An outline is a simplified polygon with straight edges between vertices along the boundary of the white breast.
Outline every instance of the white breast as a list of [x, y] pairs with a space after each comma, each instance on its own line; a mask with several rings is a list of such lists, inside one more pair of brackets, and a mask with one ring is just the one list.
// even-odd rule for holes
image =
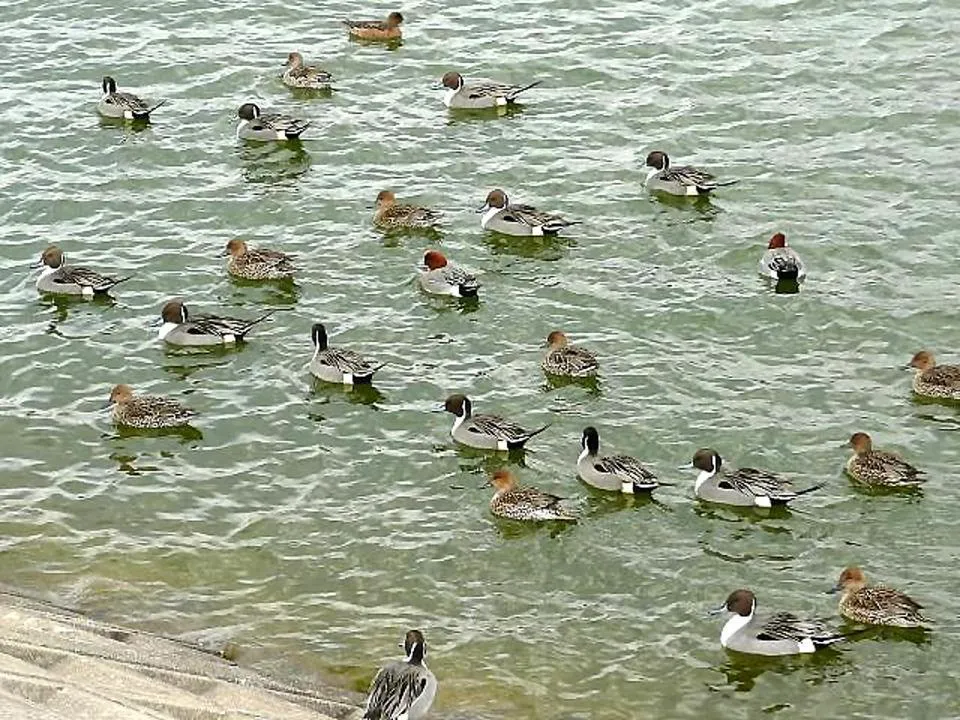
[[501, 212], [501, 208], [491, 207], [484, 212], [481, 218], [481, 225], [485, 230], [488, 224], [492, 221], [493, 218]]

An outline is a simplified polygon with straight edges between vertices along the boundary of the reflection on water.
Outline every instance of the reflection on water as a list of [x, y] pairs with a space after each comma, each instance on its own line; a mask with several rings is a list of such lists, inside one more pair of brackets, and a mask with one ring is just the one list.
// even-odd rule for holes
[[448, 114], [447, 125], [452, 126], [464, 123], [481, 122], [495, 119], [516, 117], [522, 114], [524, 110], [524, 105], [515, 103], [509, 105], [478, 109], [447, 108]]
[[546, 261], [557, 261], [563, 258], [568, 249], [576, 245], [572, 239], [562, 235], [532, 236], [521, 237], [506, 235], [486, 230], [484, 234], [484, 243], [490, 248], [491, 252], [497, 255], [509, 255]]
[[203, 435], [201, 431], [190, 425], [179, 426], [172, 428], [153, 428], [149, 429], [135, 428], [124, 425], [120, 425], [116, 426], [117, 433], [116, 438], [121, 439], [136, 437], [158, 438], [165, 437], [179, 437], [183, 443], [202, 439]]
[[350, 385], [327, 382], [310, 375], [310, 379], [312, 383], [311, 392], [313, 398], [324, 402], [328, 402], [336, 398], [346, 399], [348, 403], [368, 406], [378, 409], [377, 405], [382, 403], [386, 400], [386, 396], [378, 390], [374, 384], [358, 384]]
[[246, 181], [252, 183], [272, 183], [299, 178], [308, 172], [311, 165], [311, 157], [300, 140], [262, 142], [258, 141], [238, 141], [237, 150], [244, 167], [243, 176]]
[[[779, 675], [802, 674], [804, 683], [815, 685], [833, 681], [853, 671], [855, 666], [837, 646], [831, 646], [819, 650], [811, 655], [799, 655], [779, 657], [769, 657], [745, 654], [725, 649], [727, 657], [724, 663], [712, 669], [725, 675], [727, 684], [719, 686], [712, 685], [710, 689], [719, 690], [728, 689], [738, 692], [749, 692], [754, 689], [757, 679], [766, 672]], [[719, 644], [719, 628], [717, 634]]]

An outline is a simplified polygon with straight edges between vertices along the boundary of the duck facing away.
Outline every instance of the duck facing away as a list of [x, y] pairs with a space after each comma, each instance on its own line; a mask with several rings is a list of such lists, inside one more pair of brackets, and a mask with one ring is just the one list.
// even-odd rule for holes
[[848, 567], [843, 570], [832, 592], [840, 592], [839, 612], [844, 617], [858, 623], [905, 628], [914, 628], [921, 627], [929, 621], [921, 613], [922, 606], [904, 593], [882, 585], [872, 586], [868, 585], [865, 575], [859, 567]]
[[286, 86], [296, 89], [319, 90], [330, 90], [333, 79], [333, 75], [319, 67], [305, 65], [303, 57], [300, 52], [289, 52], [281, 79]]
[[790, 613], [780, 612], [762, 621], [756, 615], [757, 602], [754, 593], [744, 588], [731, 593], [723, 605], [714, 612], [721, 613], [725, 611], [730, 615], [722, 630], [720, 639], [722, 647], [744, 653], [768, 656], [782, 656], [813, 653], [817, 650], [845, 640], [847, 636], [842, 633], [830, 630], [820, 620], [803, 620]]
[[637, 459], [627, 455], [599, 456], [599, 437], [597, 429], [589, 425], [583, 431], [581, 439], [581, 451], [577, 463], [577, 471], [580, 478], [589, 485], [598, 489], [626, 494], [639, 494], [649, 492], [658, 487], [657, 477]]
[[419, 285], [425, 292], [436, 295], [443, 295], [461, 298], [470, 298], [477, 297], [480, 285], [476, 277], [468, 272], [458, 265], [447, 260], [443, 253], [437, 250], [427, 250], [424, 255], [422, 268], [419, 277]]
[[645, 185], [649, 192], [662, 192], [670, 195], [695, 197], [708, 194], [719, 187], [735, 184], [736, 180], [722, 181], [717, 181], [714, 176], [691, 166], [671, 167], [668, 155], [661, 151], [652, 151], [646, 158], [646, 166], [650, 168], [646, 178]]
[[180, 299], [172, 299], [164, 305], [161, 312], [161, 326], [158, 332], [159, 339], [174, 345], [190, 347], [205, 347], [229, 345], [244, 341], [247, 333], [256, 325], [271, 316], [276, 310], [272, 310], [252, 320], [234, 318], [208, 314], [190, 315], [185, 304]]
[[226, 245], [223, 256], [230, 256], [227, 265], [227, 271], [237, 278], [249, 280], [282, 280], [291, 279], [295, 270], [292, 257], [282, 252], [264, 248], [249, 248], [243, 239], [231, 239]]
[[390, 190], [383, 190], [378, 193], [375, 203], [374, 224], [382, 229], [436, 230], [438, 225], [442, 218], [442, 214], [438, 211], [423, 207], [407, 204], [398, 204], [394, 193]]
[[563, 498], [544, 492], [532, 487], [524, 488], [519, 487], [516, 478], [509, 470], [502, 469], [495, 472], [491, 480], [495, 492], [490, 502], [490, 509], [495, 516], [513, 520], [530, 521], [577, 521], [577, 515], [570, 509], [561, 505]]
[[348, 385], [371, 384], [375, 374], [384, 364], [374, 364], [353, 350], [329, 346], [325, 326], [321, 323], [315, 323], [311, 330], [314, 353], [310, 362], [309, 369], [312, 375], [323, 381]]
[[263, 112], [255, 103], [245, 103], [239, 107], [237, 114], [239, 118], [236, 134], [239, 139], [258, 141], [275, 141], [298, 140], [300, 136], [310, 125], [309, 121], [299, 119], [274, 111]]
[[452, 109], [459, 109], [476, 110], [501, 107], [515, 104], [518, 96], [525, 91], [537, 86], [542, 81], [535, 81], [526, 85], [520, 86], [488, 82], [466, 85], [464, 79], [458, 72], [446, 72], [441, 81], [445, 89], [443, 100], [445, 106]]
[[762, 256], [759, 262], [759, 274], [777, 281], [786, 280], [801, 282], [806, 278], [806, 268], [800, 256], [791, 248], [787, 246], [785, 234], [777, 232], [770, 238], [767, 249]]
[[482, 213], [481, 224], [482, 229], [514, 236], [548, 236], [557, 235], [562, 229], [580, 223], [576, 221], [569, 221], [559, 216], [542, 212], [529, 205], [511, 204], [505, 192], [499, 188], [489, 192], [484, 203], [476, 212]]
[[180, 427], [188, 424], [197, 413], [171, 398], [151, 395], [135, 395], [132, 388], [125, 384], [118, 384], [111, 390], [108, 406], [113, 406], [113, 418], [115, 423], [129, 427], [141, 429], [160, 429]]
[[148, 121], [151, 113], [164, 104], [167, 100], [161, 100], [151, 106], [139, 97], [131, 93], [117, 91], [116, 81], [111, 76], [104, 76], [102, 80], [102, 88], [103, 94], [98, 103], [97, 108], [99, 114], [107, 118], [143, 121]]
[[51, 245], [44, 250], [36, 267], [42, 268], [35, 285], [40, 292], [46, 293], [79, 296], [89, 298], [107, 293], [116, 285], [127, 280], [132, 276], [118, 278], [104, 275], [84, 267], [67, 265], [65, 254], [56, 246]]
[[933, 353], [923, 350], [914, 355], [907, 367], [916, 370], [912, 385], [914, 393], [920, 396], [937, 399], [960, 400], [960, 365], [937, 365]]
[[436, 678], [425, 664], [426, 646], [423, 634], [418, 630], [409, 630], [406, 634], [402, 646], [406, 655], [405, 659], [392, 662], [382, 667], [377, 673], [372, 683], [363, 716], [363, 720], [420, 720], [426, 716], [434, 700], [438, 686]]
[[867, 433], [857, 432], [852, 435], [849, 442], [855, 453], [846, 462], [846, 471], [853, 480], [865, 486], [879, 488], [916, 488], [926, 480], [923, 472], [893, 453], [873, 449], [871, 437]]
[[349, 36], [353, 39], [383, 41], [394, 41], [402, 39], [401, 25], [404, 21], [403, 14], [395, 11], [390, 13], [385, 20], [343, 20], [342, 22], [348, 29]]
[[824, 485], [819, 484], [800, 490], [794, 490], [791, 482], [780, 475], [769, 471], [752, 468], [723, 469], [723, 460], [716, 451], [708, 448], [696, 450], [690, 467], [699, 471], [694, 488], [697, 497], [710, 502], [745, 507], [756, 507], [769, 508], [775, 505], [785, 505], [801, 495], [817, 490]]
[[456, 416], [450, 432], [451, 436], [455, 441], [467, 446], [479, 449], [505, 451], [522, 449], [529, 440], [548, 428], [549, 423], [533, 430], [526, 429], [516, 423], [496, 415], [486, 414], [473, 414], [472, 403], [469, 398], [462, 394], [455, 394], [447, 397], [443, 410]]
[[554, 330], [547, 336], [546, 345], [548, 349], [541, 362], [541, 366], [544, 372], [550, 375], [577, 378], [592, 378], [596, 376], [599, 369], [599, 364], [594, 354], [590, 351], [582, 347], [569, 344], [566, 336], [561, 330]]

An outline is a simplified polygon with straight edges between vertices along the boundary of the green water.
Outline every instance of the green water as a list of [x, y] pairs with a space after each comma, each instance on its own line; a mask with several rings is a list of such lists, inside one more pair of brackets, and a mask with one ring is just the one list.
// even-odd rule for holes
[[[392, 10], [341, 3], [16, 2], [0, 6], [6, 53], [0, 53], [0, 213], [6, 281], [0, 293], [0, 579], [52, 594], [80, 608], [166, 633], [237, 642], [247, 665], [362, 687], [409, 626], [423, 627], [441, 686], [436, 712], [506, 718], [698, 718], [828, 716], [940, 718], [957, 715], [958, 568], [957, 409], [913, 402], [904, 363], [922, 347], [949, 363], [960, 357], [957, 325], [960, 8], [955, 3], [687, 2], [660, 7], [630, 3], [405, 4], [405, 43], [395, 50], [349, 42], [336, 19]], [[835, 598], [823, 594], [848, 563], [916, 597], [938, 623], [925, 643], [898, 636], [865, 638], [820, 657], [757, 663], [729, 656], [719, 646], [720, 621], [705, 614], [737, 586], [754, 588], [762, 608], [836, 618]], [[452, 418], [435, 410], [452, 391], [468, 392], [479, 411], [497, 411], [530, 425], [551, 421], [517, 470], [521, 481], [571, 498], [585, 518], [565, 532], [495, 522], [482, 479], [503, 461], [456, 450], [447, 436]], [[371, 227], [369, 205], [386, 188], [447, 213], [442, 250], [483, 277], [480, 304], [463, 306], [419, 294], [412, 271], [430, 238], [385, 238]], [[713, 446], [731, 463], [783, 470], [802, 485], [827, 483], [788, 512], [765, 515], [705, 506], [692, 499], [692, 474], [675, 469], [700, 446]], [[181, 353], [163, 348], [151, 324], [165, 299], [178, 295], [193, 309], [253, 316], [266, 308], [282, 309], [236, 353]], [[575, 478], [580, 431], [596, 424], [605, 450], [637, 454], [671, 485], [636, 503], [593, 493]], [[100, 407], [118, 382], [181, 398], [198, 410], [200, 437], [120, 435]], [[865, 495], [842, 476], [846, 439], [860, 429], [929, 472], [927, 488], [916, 497]], [[38, 297], [29, 265], [53, 241], [72, 261], [134, 276], [109, 303], [61, 303]], [[543, 80], [522, 112], [502, 117], [452, 117], [442, 108], [438, 77], [450, 70], [507, 81]], [[560, 241], [523, 243], [483, 234], [473, 210], [492, 189], [583, 222]], [[702, 207], [659, 203], [643, 193], [643, 157], [654, 148], [741, 182]], [[314, 386], [305, 371], [312, 322], [325, 322], [334, 341], [386, 362], [373, 392]], [[234, 236], [296, 254], [303, 269], [294, 288], [240, 285], [227, 279], [218, 252]], [[598, 352], [603, 370], [598, 389], [547, 386], [538, 366], [543, 338], [555, 327]], [[313, 119], [312, 137], [297, 147], [242, 146], [234, 138], [236, 107], [248, 100]], [[101, 124], [94, 109], [104, 73], [145, 96], [170, 98], [147, 130]], [[768, 235], [779, 229], [802, 255], [811, 274], [800, 295], [776, 295], [755, 273]], [[330, 98], [295, 98], [275, 77], [292, 48], [340, 78]]]

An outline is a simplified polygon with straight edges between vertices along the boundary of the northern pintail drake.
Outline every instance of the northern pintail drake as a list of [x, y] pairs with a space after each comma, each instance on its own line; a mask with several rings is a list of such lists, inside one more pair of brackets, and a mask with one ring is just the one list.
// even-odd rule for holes
[[511, 204], [505, 192], [499, 188], [489, 192], [484, 203], [476, 212], [482, 213], [481, 224], [482, 229], [515, 236], [533, 236], [556, 235], [564, 228], [578, 223], [578, 221], [569, 221], [559, 216], [542, 212], [529, 205]]
[[292, 257], [279, 251], [263, 248], [250, 249], [243, 239], [231, 239], [227, 244], [222, 256], [230, 256], [227, 265], [227, 271], [232, 275], [238, 278], [250, 280], [283, 280], [291, 278], [295, 270]]
[[102, 116], [113, 119], [119, 119], [147, 121], [151, 113], [164, 104], [167, 100], [160, 100], [151, 106], [139, 97], [129, 92], [118, 92], [116, 81], [111, 76], [104, 76], [102, 80], [102, 88], [103, 94], [98, 103], [97, 110]]
[[442, 79], [442, 84], [445, 89], [443, 100], [446, 107], [453, 109], [468, 109], [477, 110], [507, 106], [515, 103], [518, 96], [523, 92], [539, 85], [541, 81], [535, 81], [526, 85], [520, 86], [486, 82], [466, 85], [463, 76], [456, 72], [447, 72]]
[[299, 52], [294, 51], [289, 53], [284, 67], [285, 69], [281, 77], [283, 83], [289, 87], [296, 89], [323, 90], [329, 90], [333, 81], [333, 75], [319, 67], [305, 65], [303, 57]]
[[581, 451], [577, 463], [577, 471], [580, 478], [588, 484], [601, 490], [631, 494], [650, 492], [659, 486], [656, 476], [651, 472], [635, 457], [623, 455], [599, 456], [599, 433], [594, 427], [588, 426], [583, 431], [581, 439]]
[[164, 305], [161, 312], [161, 326], [158, 333], [159, 339], [174, 345], [195, 347], [228, 345], [243, 341], [247, 333], [256, 325], [272, 315], [276, 311], [272, 310], [252, 320], [232, 318], [209, 314], [189, 315], [187, 308], [180, 299], [172, 299]]
[[118, 278], [104, 275], [84, 267], [67, 265], [65, 255], [57, 246], [49, 246], [44, 250], [36, 267], [42, 268], [35, 285], [40, 292], [47, 293], [92, 297], [98, 294], [106, 294], [116, 285], [127, 280], [132, 276]]
[[699, 471], [694, 488], [697, 497], [710, 502], [736, 506], [769, 508], [775, 505], [785, 505], [799, 496], [821, 488], [822, 484], [815, 485], [801, 490], [794, 490], [790, 481], [778, 474], [766, 470], [751, 468], [723, 469], [723, 462], [719, 454], [710, 448], [696, 450], [690, 467]]
[[473, 414], [472, 403], [464, 394], [454, 394], [447, 398], [444, 405], [444, 410], [454, 415], [455, 419], [450, 434], [455, 441], [467, 446], [480, 449], [505, 451], [520, 449], [532, 438], [548, 428], [549, 423], [531, 431], [511, 421], [496, 415], [484, 414]]
[[862, 570], [857, 567], [848, 567], [843, 570], [832, 592], [840, 592], [839, 612], [844, 617], [855, 622], [871, 625], [879, 625], [904, 628], [914, 628], [921, 627], [929, 621], [921, 613], [922, 606], [904, 593], [881, 585], [869, 586]]
[[255, 103], [245, 103], [239, 107], [237, 115], [240, 119], [236, 132], [238, 139], [260, 141], [275, 141], [296, 140], [310, 126], [310, 122], [276, 112], [270, 111], [263, 113]]
[[599, 364], [595, 356], [591, 351], [579, 346], [569, 344], [566, 336], [561, 330], [554, 330], [547, 335], [546, 344], [547, 350], [541, 362], [541, 366], [544, 372], [551, 375], [578, 378], [590, 378], [595, 377], [599, 369]]
[[309, 366], [310, 373], [322, 381], [350, 385], [372, 383], [373, 375], [384, 365], [372, 363], [353, 350], [328, 346], [326, 327], [321, 323], [315, 323], [311, 330], [314, 353]]
[[424, 661], [426, 650], [424, 635], [418, 630], [411, 630], [406, 633], [402, 646], [407, 657], [383, 666], [377, 673], [372, 683], [363, 716], [363, 720], [420, 720], [426, 716], [434, 700], [438, 686], [435, 676], [427, 667]]
[[341, 22], [348, 28], [349, 37], [364, 40], [391, 41], [402, 39], [401, 25], [404, 21], [403, 15], [399, 12], [393, 11], [383, 20], [345, 20]]
[[923, 350], [914, 355], [908, 366], [916, 370], [912, 385], [914, 393], [925, 397], [960, 401], [960, 365], [937, 365], [933, 353]]
[[449, 261], [442, 252], [435, 250], [428, 250], [424, 253], [423, 264], [419, 278], [420, 287], [426, 292], [431, 294], [452, 296], [462, 298], [477, 297], [480, 284], [476, 277], [468, 272], [458, 265]]
[[398, 204], [394, 193], [389, 190], [383, 190], [378, 193], [375, 203], [374, 224], [383, 229], [435, 229], [443, 216], [440, 212], [424, 207], [407, 204]]
[[791, 280], [802, 283], [806, 276], [806, 268], [800, 256], [791, 248], [787, 246], [786, 239], [783, 233], [777, 232], [770, 238], [767, 249], [762, 256], [759, 262], [759, 274], [774, 280]]
[[519, 487], [516, 478], [508, 469], [496, 470], [491, 480], [495, 492], [490, 502], [491, 512], [496, 516], [512, 520], [531, 521], [577, 521], [577, 513], [561, 504], [564, 498], [544, 492], [532, 487], [523, 488]]
[[197, 413], [186, 407], [176, 400], [162, 396], [144, 395], [135, 395], [132, 388], [125, 384], [119, 384], [112, 389], [108, 405], [113, 407], [113, 419], [117, 424], [140, 429], [157, 429], [172, 428], [187, 425]]
[[923, 472], [893, 453], [881, 450], [873, 450], [872, 439], [867, 433], [857, 432], [852, 435], [849, 442], [855, 453], [846, 462], [846, 471], [851, 478], [862, 485], [879, 488], [916, 488], [926, 480]]
[[746, 589], [740, 589], [731, 593], [724, 604], [714, 612], [721, 613], [725, 611], [730, 615], [721, 632], [721, 645], [725, 648], [744, 653], [768, 656], [782, 656], [813, 653], [817, 650], [845, 640], [847, 636], [842, 633], [828, 629], [820, 620], [802, 620], [790, 613], [779, 612], [762, 621], [756, 615], [757, 602], [754, 593]]
[[696, 196], [705, 195], [719, 187], [735, 184], [736, 180], [718, 181], [710, 174], [690, 166], [671, 167], [668, 155], [661, 151], [652, 151], [646, 158], [646, 166], [652, 169], [647, 174], [645, 185], [649, 192], [660, 192], [677, 196]]

